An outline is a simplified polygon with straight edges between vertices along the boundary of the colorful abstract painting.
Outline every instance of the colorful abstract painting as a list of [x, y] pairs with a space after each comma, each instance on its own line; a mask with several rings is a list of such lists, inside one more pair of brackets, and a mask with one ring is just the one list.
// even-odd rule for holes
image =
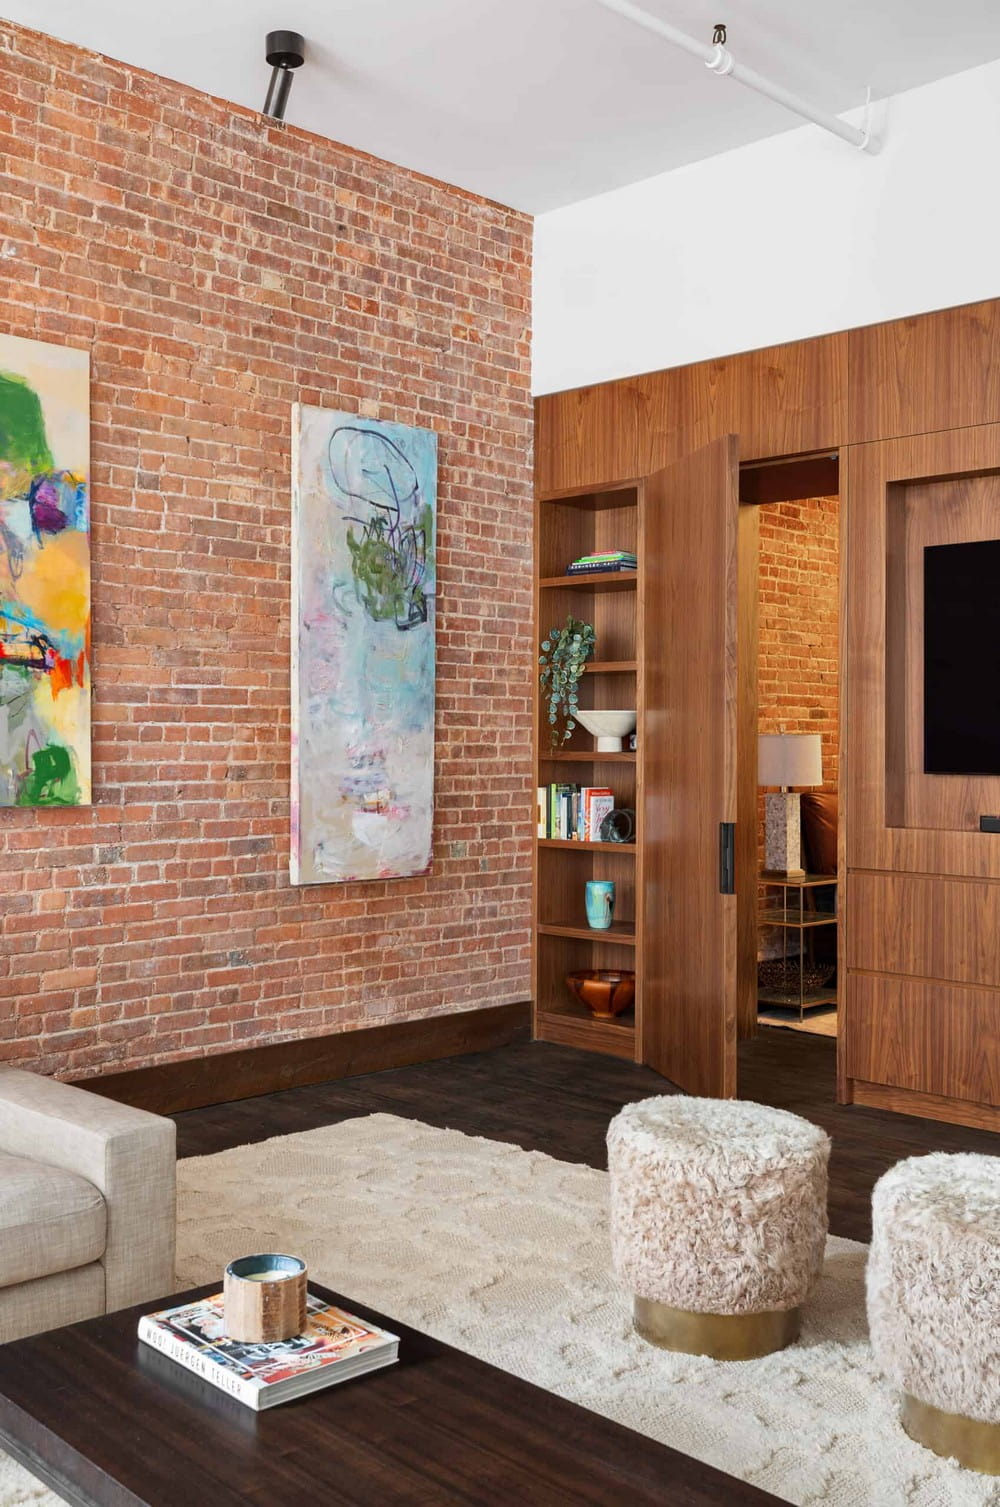
[[432, 855], [434, 748], [436, 435], [427, 430], [300, 405], [293, 411], [292, 883], [305, 884], [405, 877], [428, 871]]
[[85, 352], [0, 334], [0, 806], [76, 806], [91, 801], [90, 711], [89, 416], [89, 358]]

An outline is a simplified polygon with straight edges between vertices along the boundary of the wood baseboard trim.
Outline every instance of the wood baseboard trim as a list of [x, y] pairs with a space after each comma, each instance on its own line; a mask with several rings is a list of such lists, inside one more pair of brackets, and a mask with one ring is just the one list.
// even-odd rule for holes
[[887, 1110], [901, 1114], [937, 1120], [1000, 1133], [1000, 1108], [952, 1098], [858, 1080], [849, 1080], [851, 1100], [855, 1105]]
[[387, 1024], [334, 1034], [269, 1044], [74, 1081], [75, 1085], [120, 1102], [165, 1115], [308, 1085], [497, 1048], [530, 1036], [530, 1001], [504, 1005]]

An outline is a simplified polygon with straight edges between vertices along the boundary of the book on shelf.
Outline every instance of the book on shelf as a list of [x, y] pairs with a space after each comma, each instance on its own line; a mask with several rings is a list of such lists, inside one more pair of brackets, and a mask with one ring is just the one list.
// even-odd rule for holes
[[629, 561], [618, 559], [613, 559], [605, 561], [575, 561], [566, 568], [566, 575], [606, 573], [616, 571], [637, 570], [637, 561], [633, 560]]
[[537, 834], [539, 838], [563, 840], [599, 841], [600, 827], [605, 817], [614, 807], [614, 797], [609, 787], [589, 787], [563, 783], [537, 787]]
[[390, 1365], [398, 1359], [399, 1338], [309, 1293], [306, 1332], [287, 1341], [253, 1343], [230, 1340], [226, 1335], [222, 1292], [141, 1317], [138, 1328], [139, 1339], [251, 1408], [261, 1410]]
[[615, 561], [637, 563], [637, 557], [634, 552], [623, 550], [608, 550], [588, 553], [577, 558], [574, 563], [583, 563], [607, 561]]

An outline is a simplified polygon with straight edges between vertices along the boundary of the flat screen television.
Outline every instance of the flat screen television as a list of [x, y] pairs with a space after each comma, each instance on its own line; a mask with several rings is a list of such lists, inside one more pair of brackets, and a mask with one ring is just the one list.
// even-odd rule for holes
[[924, 772], [933, 774], [1000, 775], [1000, 539], [925, 547], [924, 552]]

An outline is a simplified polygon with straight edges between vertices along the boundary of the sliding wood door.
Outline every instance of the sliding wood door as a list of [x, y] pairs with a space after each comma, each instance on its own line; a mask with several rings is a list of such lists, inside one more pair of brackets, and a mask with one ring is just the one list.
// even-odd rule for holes
[[734, 835], [736, 817], [738, 444], [732, 435], [696, 451], [647, 479], [643, 487], [644, 621], [644, 740], [646, 907], [644, 926], [647, 965], [642, 1034], [642, 1059], [688, 1093], [725, 1098], [736, 1093], [736, 970], [737, 928]]
[[[980, 818], [1000, 815], [1000, 774], [928, 772], [925, 745], [925, 574], [942, 547], [1000, 540], [1000, 424], [854, 446], [846, 453], [846, 704], [843, 785], [846, 797], [846, 1003], [841, 1015], [840, 1090], [844, 1099], [1000, 1129], [1000, 832], [980, 830]], [[962, 700], [960, 722], [995, 728], [998, 711], [995, 635], [977, 641], [973, 609], [967, 639], [973, 689]], [[982, 762], [996, 768], [995, 745]], [[926, 620], [938, 632], [940, 612]]]

